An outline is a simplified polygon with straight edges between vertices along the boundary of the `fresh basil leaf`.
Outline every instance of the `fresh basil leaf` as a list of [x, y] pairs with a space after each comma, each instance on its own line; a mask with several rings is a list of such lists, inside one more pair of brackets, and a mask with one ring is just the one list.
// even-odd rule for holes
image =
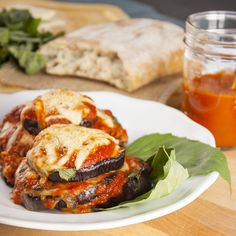
[[27, 74], [31, 75], [35, 74], [45, 67], [46, 63], [46, 59], [42, 54], [28, 50], [27, 51], [28, 47], [30, 49], [31, 48], [31, 44], [26, 44], [28, 45], [14, 46], [9, 47], [9, 51], [12, 56], [16, 59], [19, 65], [22, 69], [24, 69]]
[[[147, 192], [148, 193], [143, 194], [132, 200], [121, 203], [114, 207], [108, 209], [108, 210], [113, 209], [128, 207], [138, 204], [146, 202], [163, 197], [171, 193], [178, 187], [179, 187], [182, 182], [188, 178], [188, 171], [180, 164], [176, 160], [175, 153], [175, 149], [165, 149], [165, 147], [160, 147], [153, 159], [151, 167], [152, 167], [152, 171], [151, 176], [155, 178], [157, 176], [153, 183], [155, 184], [154, 188]], [[157, 175], [156, 171], [161, 171]]]
[[15, 43], [37, 43], [37, 44], [41, 43], [41, 39], [40, 38], [35, 36], [36, 37], [31, 37], [31, 36], [24, 32], [14, 31], [12, 31], [10, 35], [10, 40]]
[[161, 146], [165, 146], [167, 148], [174, 148], [176, 152], [176, 157], [178, 162], [185, 168], [187, 168], [190, 176], [203, 175], [208, 174], [216, 170], [221, 176], [224, 179], [231, 185], [231, 179], [227, 163], [227, 160], [222, 152], [217, 148], [212, 147], [206, 144], [196, 141], [190, 140], [186, 138], [178, 137], [171, 134], [162, 134], [156, 133], [141, 137], [135, 141], [127, 147], [127, 151], [128, 155], [132, 156], [136, 156], [144, 160], [147, 160], [154, 155]]
[[46, 63], [46, 59], [42, 54], [35, 52], [33, 52], [25, 50], [26, 51], [21, 51], [18, 57], [18, 61], [19, 65], [23, 68], [28, 75], [32, 75], [37, 73], [42, 69], [45, 67]]
[[[159, 197], [159, 198], [167, 195], [173, 192], [182, 182], [188, 178], [188, 170], [183, 167], [180, 163], [176, 161], [175, 150], [172, 149], [169, 156], [168, 157], [169, 159], [164, 166], [163, 171], [163, 175], [162, 179], [158, 181], [155, 187], [151, 192], [149, 199], [154, 199]], [[163, 147], [164, 151], [166, 150]], [[168, 155], [167, 152], [166, 155]]]
[[12, 56], [16, 59], [18, 59], [20, 50], [19, 49], [17, 46], [9, 46], [8, 48], [9, 52], [11, 55]]
[[59, 170], [59, 176], [63, 179], [67, 181], [72, 178], [75, 177], [76, 173], [76, 170], [72, 168], [67, 168], [69, 169], [65, 169]]
[[157, 180], [161, 179], [164, 175], [164, 171], [163, 167], [167, 162], [169, 159], [170, 152], [174, 149], [167, 149], [167, 151], [164, 147], [160, 147], [156, 154], [152, 157], [152, 161], [151, 165], [153, 169], [152, 168], [151, 178], [155, 180]]
[[38, 31], [38, 28], [41, 22], [41, 19], [39, 18], [32, 18], [30, 19], [26, 22], [26, 23], [24, 31], [31, 35], [37, 35]]
[[45, 67], [46, 63], [46, 58], [42, 55], [36, 52], [42, 44], [54, 39], [63, 35], [64, 33], [61, 32], [57, 34], [54, 34], [50, 32], [39, 32], [38, 28], [41, 22], [41, 18], [33, 18], [31, 14], [28, 10], [20, 9], [13, 9], [8, 10], [4, 10], [0, 11], [0, 64], [14, 57], [14, 61], [29, 75], [35, 74]]
[[66, 33], [62, 32], [59, 32], [55, 34], [53, 34], [50, 32], [40, 32], [38, 35], [38, 37], [42, 38], [41, 39], [41, 43], [43, 44], [55, 39], [64, 35]]
[[0, 45], [3, 46], [7, 44], [8, 44], [9, 40], [10, 34], [9, 30], [7, 28], [1, 27], [0, 30]]
[[0, 65], [8, 60], [10, 54], [9, 53], [8, 49], [5, 47], [1, 48], [0, 49]]
[[28, 10], [24, 10], [14, 9], [6, 10], [4, 9], [0, 14], [0, 24], [1, 26], [5, 26], [12, 30], [23, 30], [27, 21], [32, 18], [32, 16]]

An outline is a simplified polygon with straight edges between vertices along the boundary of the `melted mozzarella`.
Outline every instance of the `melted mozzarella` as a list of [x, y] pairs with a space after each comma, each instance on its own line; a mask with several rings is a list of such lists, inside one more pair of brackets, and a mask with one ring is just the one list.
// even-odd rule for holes
[[97, 116], [101, 118], [106, 125], [111, 128], [115, 127], [114, 126], [114, 122], [111, 116], [107, 115], [106, 113], [101, 110], [97, 110]]
[[[60, 117], [64, 117], [66, 118], [73, 124], [79, 125], [81, 122], [83, 118], [83, 114], [82, 113], [84, 112], [88, 114], [89, 112], [88, 108], [83, 108], [86, 110], [82, 111], [79, 111], [71, 110], [60, 107], [58, 107], [58, 111], [60, 115], [58, 116]], [[48, 116], [47, 118], [49, 121], [51, 117], [52, 118], [54, 119], [58, 117], [56, 116]]]
[[5, 122], [3, 125], [3, 126], [0, 133], [0, 138], [1, 138], [8, 134], [15, 126], [16, 125], [9, 122]]
[[[16, 140], [18, 135], [22, 129], [22, 127], [21, 123], [13, 124], [9, 122], [5, 122], [2, 129], [0, 133], [0, 138], [8, 137], [6, 148], [6, 150], [8, 150], [12, 147]], [[11, 132], [11, 136], [10, 134]]]
[[93, 100], [87, 97], [72, 91], [64, 90], [55, 90], [47, 93], [35, 99], [32, 103], [27, 105], [25, 109], [22, 112], [22, 118], [24, 117], [24, 113], [29, 109], [35, 109], [36, 116], [39, 123], [42, 127], [44, 127], [51, 123], [50, 121], [58, 119], [65, 119], [71, 122], [72, 124], [79, 125], [83, 119], [89, 114], [91, 110], [86, 104], [90, 104], [90, 105], [95, 107]]
[[108, 139], [104, 138], [98, 138], [98, 139], [91, 141], [89, 141], [85, 147], [86, 148], [84, 148], [78, 152], [77, 159], [76, 157], [75, 165], [77, 169], [81, 167], [83, 163], [86, 159], [86, 158], [91, 152], [93, 150], [99, 146], [106, 145], [107, 145], [111, 142]]
[[[27, 153], [27, 157], [32, 168], [36, 170], [45, 176], [54, 171], [67, 168], [64, 165], [74, 157], [75, 157], [74, 166], [77, 170], [80, 169], [83, 163], [92, 151], [99, 146], [103, 145], [107, 145], [112, 142], [116, 144], [114, 155], [120, 150], [117, 140], [103, 131], [95, 129], [91, 129], [70, 124], [68, 125], [59, 124], [57, 125], [53, 125], [43, 130], [39, 134], [36, 138], [32, 149]], [[59, 149], [67, 150], [65, 152], [59, 153], [58, 152]]]
[[22, 129], [22, 125], [20, 123], [15, 127], [17, 127], [13, 133], [10, 137], [7, 143], [7, 145], [6, 150], [8, 150], [12, 147], [16, 140], [18, 135]]

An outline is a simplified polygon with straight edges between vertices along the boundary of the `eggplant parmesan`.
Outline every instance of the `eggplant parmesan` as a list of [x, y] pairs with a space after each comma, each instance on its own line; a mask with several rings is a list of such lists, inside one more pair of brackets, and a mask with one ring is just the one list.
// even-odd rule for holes
[[[119, 144], [124, 146], [128, 138], [126, 132], [109, 110], [100, 110], [96, 108], [92, 99], [88, 97], [72, 91], [64, 90], [53, 90], [43, 95], [24, 105], [18, 106], [6, 115], [0, 127], [0, 165], [2, 169], [2, 176], [8, 185], [13, 186], [15, 172], [22, 159], [32, 146], [35, 136], [44, 129], [54, 124], [72, 124], [99, 129], [104, 131], [119, 140]], [[107, 170], [118, 168], [123, 164], [124, 156], [124, 152], [118, 153], [116, 158], [110, 158], [103, 160], [102, 164], [98, 163], [92, 166], [84, 168], [82, 172], [78, 171], [76, 176], [72, 180], [76, 181], [88, 178], [98, 173], [102, 173]], [[55, 171], [48, 176], [54, 181], [63, 181], [60, 177], [59, 172]], [[61, 154], [66, 150], [65, 149], [57, 151]], [[100, 150], [99, 152], [109, 151], [109, 150]], [[109, 149], [107, 146], [105, 149]], [[111, 146], [110, 151], [112, 150]]]
[[12, 198], [15, 203], [25, 206], [29, 210], [57, 209], [69, 212], [80, 213], [89, 212], [117, 205], [121, 202], [132, 199], [151, 189], [150, 168], [148, 164], [136, 158], [127, 157], [124, 147], [128, 138], [126, 132], [110, 111], [97, 109], [90, 98], [70, 91], [56, 90], [40, 96], [28, 104], [17, 107], [6, 116], [0, 127], [0, 163], [2, 170], [2, 175], [7, 184], [13, 186]]
[[5, 116], [5, 118], [2, 123], [0, 133], [0, 163], [2, 170], [2, 176], [8, 185], [13, 186], [15, 177], [14, 179], [15, 172], [18, 166], [27, 152], [31, 147], [33, 143], [33, 136], [26, 131], [21, 124], [20, 119], [20, 115], [22, 110], [24, 106], [18, 106]]
[[28, 104], [26, 106], [21, 113], [21, 117], [22, 123], [24, 127], [29, 133], [33, 134], [37, 134], [43, 129], [53, 124], [67, 124], [72, 123], [72, 124], [85, 126], [91, 127], [95, 121], [96, 115], [96, 108], [94, 103], [92, 99], [86, 96], [77, 93], [73, 91], [65, 90], [53, 90], [43, 95], [38, 97]]
[[65, 90], [53, 90], [43, 95], [38, 97], [31, 102], [26, 105], [22, 112], [21, 117], [23, 127], [30, 133], [35, 135], [39, 133], [43, 129], [53, 124], [69, 124], [69, 123], [86, 127], [101, 129], [116, 138], [120, 140], [121, 144], [125, 144], [128, 139], [127, 133], [112, 114], [112, 112], [108, 110], [103, 110], [97, 109], [92, 99], [86, 96], [77, 93], [73, 91]]
[[14, 188], [12, 197], [14, 202], [23, 206], [29, 210], [34, 211], [38, 211], [46, 209], [54, 209], [77, 213], [82, 213], [94, 211], [104, 208], [111, 207], [116, 205], [123, 201], [130, 200], [143, 193], [147, 192], [151, 187], [151, 182], [149, 177], [150, 171], [150, 167], [144, 162], [136, 158], [126, 157], [125, 163], [121, 169], [105, 173], [94, 178], [78, 182], [72, 182], [56, 183], [43, 178], [27, 163], [27, 159], [24, 160], [19, 167], [16, 173], [16, 183]]
[[[64, 182], [68, 180], [72, 182], [85, 180], [99, 175], [112, 170], [118, 169], [123, 165], [124, 159], [124, 149], [119, 145], [119, 141], [102, 130], [94, 129], [78, 126], [71, 124], [56, 124], [58, 125], [53, 125], [41, 131], [36, 137], [32, 148], [28, 151], [27, 156], [28, 161], [32, 168], [37, 171], [38, 174], [55, 182]], [[66, 171], [73, 173], [69, 179], [63, 179], [62, 177], [63, 173], [67, 173]]]

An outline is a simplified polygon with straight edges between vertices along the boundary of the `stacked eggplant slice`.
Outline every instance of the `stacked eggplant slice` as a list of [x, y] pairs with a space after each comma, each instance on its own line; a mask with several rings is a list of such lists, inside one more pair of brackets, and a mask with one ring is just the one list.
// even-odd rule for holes
[[31, 147], [33, 143], [34, 137], [29, 133], [25, 130], [21, 123], [20, 118], [21, 113], [24, 105], [15, 107], [10, 113], [8, 113], [5, 117], [0, 127], [0, 160], [1, 172], [2, 176], [6, 183], [10, 186], [14, 186], [15, 174], [16, 170], [21, 162], [23, 157], [25, 157], [27, 152]]
[[38, 97], [31, 102], [27, 103], [22, 111], [21, 116], [21, 120], [22, 124], [27, 131], [31, 134], [36, 135], [43, 129], [53, 124], [72, 124], [87, 127], [101, 129], [103, 130], [117, 139], [122, 143], [126, 144], [128, 137], [126, 131], [120, 124], [114, 116], [110, 110], [103, 110], [97, 109], [93, 100], [87, 96], [79, 94], [73, 91], [65, 90], [54, 90], [43, 95]]
[[0, 139], [0, 162], [2, 169], [2, 176], [8, 185], [14, 186], [12, 196], [13, 201], [17, 204], [23, 205], [26, 209], [37, 211], [45, 209], [57, 209], [69, 212], [78, 213], [90, 212], [116, 205], [123, 201], [129, 200], [151, 189], [150, 168], [148, 164], [134, 157], [128, 157], [125, 151], [125, 147], [128, 138], [125, 130], [109, 110], [103, 110], [97, 109], [92, 99], [74, 92], [66, 90], [55, 90], [38, 97], [26, 104], [16, 108], [5, 117], [1, 126]]
[[13, 193], [13, 199], [16, 203], [24, 205], [28, 210], [51, 209], [60, 209], [78, 213], [93, 211], [102, 207], [108, 207], [113, 206], [122, 201], [131, 199], [150, 189], [150, 185], [149, 174], [150, 170], [147, 164], [135, 158], [126, 157], [124, 148], [118, 144], [120, 142], [108, 134], [101, 130], [82, 127], [71, 124], [62, 124], [58, 125], [53, 125], [40, 132], [36, 137], [33, 146], [28, 152], [26, 158], [21, 164], [16, 173], [16, 181]]
[[35, 137], [40, 131], [53, 124], [72, 124], [104, 130], [106, 132], [119, 140], [121, 144], [125, 145], [128, 139], [126, 131], [119, 123], [109, 110], [105, 110], [106, 115], [99, 117], [99, 112], [95, 105], [94, 101], [88, 97], [69, 90], [53, 90], [34, 99], [26, 104], [18, 106], [6, 115], [0, 127], [0, 164], [2, 177], [9, 186], [14, 186], [15, 174], [17, 168], [22, 160], [22, 158], [26, 156], [27, 151], [31, 148]]

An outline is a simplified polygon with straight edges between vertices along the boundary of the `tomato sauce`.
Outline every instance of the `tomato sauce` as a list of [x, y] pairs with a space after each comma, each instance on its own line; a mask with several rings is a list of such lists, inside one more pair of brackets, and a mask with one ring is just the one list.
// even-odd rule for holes
[[[94, 151], [90, 154], [89, 155], [84, 162], [83, 161], [82, 167], [86, 167], [91, 165], [94, 164], [98, 163], [105, 159], [110, 158], [112, 158], [116, 144], [112, 142], [108, 145], [103, 145], [98, 147], [94, 149]], [[118, 156], [118, 153], [117, 154]]]
[[220, 73], [203, 75], [200, 77], [196, 77], [187, 83], [183, 83], [184, 95], [182, 107], [183, 111], [191, 118], [197, 122], [201, 124], [210, 130], [213, 134], [216, 140], [216, 145], [220, 147], [227, 146], [236, 146], [236, 90], [232, 89], [235, 77], [234, 75], [226, 72], [218, 72]]
[[90, 110], [87, 116], [88, 117], [82, 117], [84, 118], [82, 119], [93, 120], [96, 118], [96, 107], [89, 103], [85, 102], [83, 102], [89, 109]]
[[[104, 121], [104, 120], [98, 117], [94, 125], [93, 124], [93, 128], [99, 129], [104, 131], [110, 135], [114, 137], [120, 141], [126, 143], [128, 139], [127, 133], [125, 129], [122, 128], [120, 124], [116, 121], [114, 121], [114, 125], [113, 127], [109, 127]], [[106, 115], [111, 116], [112, 116], [112, 112], [109, 110], [103, 110]]]
[[6, 115], [4, 119], [2, 124], [6, 123], [4, 122], [9, 122], [14, 124], [15, 122], [15, 124], [19, 122], [20, 120], [20, 116], [22, 109], [23, 111], [24, 105], [20, 105], [16, 107], [11, 111], [11, 112]]

